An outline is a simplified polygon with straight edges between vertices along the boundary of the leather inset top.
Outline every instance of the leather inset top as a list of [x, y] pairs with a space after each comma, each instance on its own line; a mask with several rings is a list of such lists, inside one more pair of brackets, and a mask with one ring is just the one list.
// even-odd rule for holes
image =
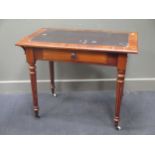
[[40, 42], [58, 43], [75, 44], [81, 44], [92, 45], [117, 46], [121, 46], [125, 47], [128, 46], [128, 40], [129, 34], [127, 33], [115, 33], [111, 32], [95, 31], [83, 31], [77, 30], [79, 31], [71, 30], [64, 30], [52, 29], [48, 28], [37, 36], [33, 37], [31, 41]]

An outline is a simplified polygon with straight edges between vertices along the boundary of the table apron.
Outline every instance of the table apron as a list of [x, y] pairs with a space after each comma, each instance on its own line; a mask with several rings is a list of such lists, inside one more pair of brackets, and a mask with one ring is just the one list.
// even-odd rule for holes
[[55, 61], [73, 62], [78, 63], [83, 63], [100, 64], [109, 65], [113, 66], [117, 66], [118, 55], [120, 54], [114, 53], [98, 52], [92, 51], [88, 51], [72, 50], [68, 50], [50, 49], [34, 49], [33, 52], [34, 50], [35, 59], [38, 60]]

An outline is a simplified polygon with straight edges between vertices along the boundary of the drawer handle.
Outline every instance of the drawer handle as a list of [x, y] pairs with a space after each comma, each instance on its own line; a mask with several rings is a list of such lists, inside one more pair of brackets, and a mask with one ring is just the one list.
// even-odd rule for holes
[[75, 52], [72, 52], [71, 54], [71, 58], [74, 59], [78, 58], [77, 57], [77, 56]]

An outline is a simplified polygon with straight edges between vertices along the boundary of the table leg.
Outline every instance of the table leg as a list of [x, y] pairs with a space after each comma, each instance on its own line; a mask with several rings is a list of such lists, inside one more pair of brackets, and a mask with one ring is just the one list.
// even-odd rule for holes
[[115, 110], [115, 114], [114, 121], [116, 129], [120, 130], [122, 128], [119, 126], [120, 116], [121, 100], [122, 100], [124, 85], [125, 73], [126, 69], [127, 55], [120, 55], [118, 58], [117, 73], [118, 71], [117, 76], [116, 91], [116, 101]]
[[124, 79], [125, 75], [123, 71], [122, 70], [118, 70], [118, 74], [116, 86], [116, 99], [115, 114], [115, 119], [114, 117], [115, 127], [118, 129], [120, 129], [119, 123], [120, 119], [120, 115], [121, 101], [123, 93]]
[[54, 62], [53, 61], [49, 61], [49, 65], [50, 79], [51, 89], [52, 95], [56, 97], [55, 89], [54, 76]]
[[[122, 98], [124, 95], [124, 86], [125, 82], [123, 82], [122, 91]], [[126, 74], [126, 69], [125, 72], [124, 74]]]
[[32, 94], [33, 102], [33, 106], [35, 117], [39, 118], [39, 107], [38, 102], [37, 87], [36, 72], [36, 68], [35, 64], [29, 64], [29, 68], [31, 83]]
[[37, 75], [36, 70], [36, 65], [35, 67], [36, 61], [33, 49], [31, 48], [24, 48], [26, 56], [27, 61], [29, 65], [29, 71], [31, 83], [32, 94], [33, 104], [33, 108], [35, 116], [35, 117], [39, 118], [39, 108], [38, 101], [37, 86], [37, 82], [36, 73]]

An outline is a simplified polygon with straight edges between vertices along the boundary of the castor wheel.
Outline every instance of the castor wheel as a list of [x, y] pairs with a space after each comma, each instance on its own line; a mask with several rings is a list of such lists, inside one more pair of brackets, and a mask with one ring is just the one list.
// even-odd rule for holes
[[51, 94], [55, 97], [57, 96], [56, 93]]
[[36, 118], [40, 118], [39, 113], [40, 112], [36, 111], [34, 113]]
[[117, 128], [115, 129], [119, 131], [123, 128], [122, 127], [118, 125], [114, 127]]

